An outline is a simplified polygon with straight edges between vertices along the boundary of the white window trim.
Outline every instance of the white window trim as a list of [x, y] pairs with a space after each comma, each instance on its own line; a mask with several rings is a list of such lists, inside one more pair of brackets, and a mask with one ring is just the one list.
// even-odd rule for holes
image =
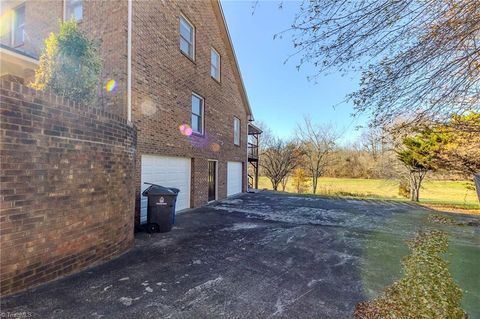
[[[180, 51], [189, 58], [195, 61], [196, 51], [196, 29], [194, 25], [185, 15], [181, 14], [179, 20], [179, 46]], [[181, 49], [180, 44], [180, 38], [183, 38], [180, 31], [181, 19], [183, 18], [188, 25], [192, 27], [192, 33], [193, 31], [192, 38], [192, 56], [190, 56]]]
[[[217, 54], [218, 58], [218, 68], [217, 66], [218, 72], [218, 78], [214, 77], [211, 73], [211, 77], [219, 82], [220, 82], [221, 76], [221, 56], [217, 50], [212, 47], [211, 50], [211, 52], [215, 52]], [[211, 68], [213, 64], [211, 58]]]
[[[235, 117], [234, 118], [233, 123], [234, 121], [233, 128], [233, 136], [234, 142], [233, 140], [234, 145], [239, 146], [240, 146], [241, 142], [241, 122], [239, 118]], [[238, 122], [238, 142], [237, 144], [235, 131], [236, 130], [236, 126], [235, 123]]]
[[[69, 0], [63, 0], [63, 22], [66, 22], [67, 20], [67, 1]], [[84, 12], [83, 8], [84, 10], [83, 4], [84, 6], [84, 1], [82, 0], [82, 18], [80, 20], [76, 20], [74, 19], [75, 22], [79, 23], [83, 21]]]
[[10, 44], [12, 48], [20, 47], [21, 46], [25, 44], [25, 35], [26, 15], [26, 11], [25, 2], [24, 2], [19, 5], [15, 7], [12, 11], [15, 12], [20, 8], [23, 6], [24, 8], [24, 18], [23, 29], [23, 33], [22, 38], [23, 36], [22, 42], [16, 45], [15, 44], [15, 20], [16, 14], [13, 14], [11, 20], [11, 27]]
[[[205, 129], [205, 116], [204, 118], [205, 110], [205, 101], [203, 97], [198, 94], [194, 92], [193, 91], [191, 96], [195, 96], [201, 100], [201, 122], [202, 124], [201, 131], [197, 131], [192, 128], [193, 134], [202, 135], [204, 135]], [[190, 98], [190, 120], [191, 122], [191, 117], [193, 113], [192, 106], [192, 102]]]

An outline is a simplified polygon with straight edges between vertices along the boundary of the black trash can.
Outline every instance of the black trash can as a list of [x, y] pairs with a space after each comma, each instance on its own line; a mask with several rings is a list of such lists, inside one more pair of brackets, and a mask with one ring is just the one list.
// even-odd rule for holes
[[142, 192], [142, 195], [148, 197], [147, 216], [147, 232], [166, 232], [170, 231], [174, 222], [176, 198], [179, 190], [175, 189], [173, 190], [169, 188], [154, 184], [146, 183], [151, 185], [147, 189]]
[[[172, 224], [175, 224], [176, 215], [175, 212], [176, 205], [176, 201], [175, 199], [174, 203], [172, 219]], [[168, 188], [172, 191], [178, 196], [178, 194], [180, 191], [179, 189], [175, 188]]]

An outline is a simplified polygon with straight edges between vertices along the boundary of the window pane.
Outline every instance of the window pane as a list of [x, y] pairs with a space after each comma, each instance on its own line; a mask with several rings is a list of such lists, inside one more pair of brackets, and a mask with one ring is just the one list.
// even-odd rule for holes
[[202, 119], [201, 117], [194, 114], [192, 114], [191, 121], [191, 127], [193, 131], [200, 133], [202, 133], [203, 127]]
[[240, 143], [240, 120], [238, 118], [234, 118], [234, 144], [239, 145]]
[[24, 43], [24, 36], [25, 14], [25, 6], [22, 5], [22, 6], [15, 9], [14, 19], [13, 34], [13, 45], [16, 46]]
[[211, 59], [212, 65], [218, 66], [218, 62], [219, 58], [217, 53], [213, 50], [211, 52]]
[[25, 18], [25, 7], [23, 4], [22, 6], [15, 9], [15, 27], [17, 27], [24, 24]]
[[80, 4], [76, 4], [74, 8], [73, 9], [73, 18], [77, 21], [81, 20], [83, 16], [83, 6]]
[[192, 36], [193, 31], [191, 26], [186, 22], [184, 18], [181, 17], [180, 20], [180, 33], [183, 38], [189, 42], [193, 42], [193, 34]]
[[14, 30], [13, 39], [13, 45], [16, 46], [20, 45], [24, 43], [24, 28], [22, 27]]
[[211, 76], [218, 80], [219, 80], [220, 76], [220, 57], [218, 53], [212, 49], [211, 52]]
[[201, 116], [201, 99], [194, 95], [192, 95], [192, 113], [196, 114]]
[[182, 52], [186, 54], [193, 59], [194, 51], [194, 30], [193, 26], [190, 25], [185, 18], [181, 17], [180, 18], [180, 48]]
[[200, 133], [204, 132], [203, 131], [203, 126], [202, 119], [199, 115], [197, 118], [197, 124], [198, 130], [196, 130]]
[[218, 71], [212, 64], [211, 69], [211, 76], [215, 78], [216, 79], [218, 79]]
[[180, 38], [180, 50], [189, 56], [193, 55], [191, 53], [191, 49], [190, 45], [186, 40], [181, 37]]
[[196, 95], [192, 95], [192, 115], [191, 120], [192, 130], [201, 133], [203, 132], [203, 123], [202, 118], [203, 114], [203, 100], [197, 96]]
[[78, 21], [82, 20], [83, 16], [83, 0], [66, 0], [66, 14], [65, 16], [67, 20], [74, 19], [72, 20]]
[[197, 116], [194, 114], [192, 114], [191, 123], [191, 127], [193, 131], [199, 132], [198, 120], [198, 116]]

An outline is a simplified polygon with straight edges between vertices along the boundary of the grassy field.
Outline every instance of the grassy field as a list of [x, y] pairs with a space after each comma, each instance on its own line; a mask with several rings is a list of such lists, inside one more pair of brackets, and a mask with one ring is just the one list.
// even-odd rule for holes
[[[317, 194], [322, 195], [363, 197], [368, 198], [379, 198], [388, 199], [407, 200], [406, 198], [399, 195], [399, 182], [396, 180], [374, 179], [324, 178], [320, 178], [318, 183]], [[424, 182], [420, 192], [420, 202], [427, 204], [451, 206], [470, 209], [480, 209], [475, 190], [467, 188], [467, 181], [427, 181]], [[259, 177], [259, 189], [273, 189], [270, 181], [265, 177]], [[295, 187], [290, 178], [285, 190], [287, 192], [297, 193]], [[311, 193], [311, 183], [307, 181], [306, 186], [305, 193]]]

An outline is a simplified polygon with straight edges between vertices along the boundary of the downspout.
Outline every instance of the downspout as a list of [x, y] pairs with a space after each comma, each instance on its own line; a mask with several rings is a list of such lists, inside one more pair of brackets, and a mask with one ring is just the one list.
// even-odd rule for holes
[[127, 120], [130, 124], [132, 121], [132, 94], [131, 90], [132, 76], [132, 55], [131, 51], [132, 47], [132, 12], [133, 8], [132, 3], [133, 0], [128, 0], [128, 16], [127, 39]]

